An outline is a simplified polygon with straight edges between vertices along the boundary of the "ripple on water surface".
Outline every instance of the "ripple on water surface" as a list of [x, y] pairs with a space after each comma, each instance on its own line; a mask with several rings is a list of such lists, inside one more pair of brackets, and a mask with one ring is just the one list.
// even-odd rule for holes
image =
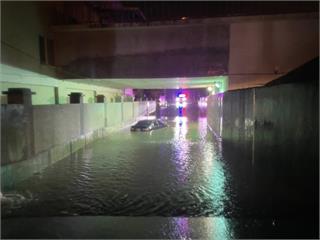
[[207, 130], [206, 119], [201, 119], [197, 122], [188, 122], [186, 118], [176, 118], [175, 121], [169, 122], [169, 127], [147, 133], [132, 133], [127, 130], [109, 136], [96, 142], [74, 156], [68, 158], [58, 162], [44, 171], [40, 178], [35, 176], [17, 186], [16, 191], [22, 194], [27, 191], [31, 192], [37, 201], [29, 201], [19, 208], [7, 210], [7, 215], [23, 215], [27, 216], [50, 215], [110, 215], [133, 216], [215, 216], [224, 215], [231, 210], [226, 208], [226, 204], [229, 200], [226, 169], [221, 158], [219, 143], [213, 141], [211, 134]]

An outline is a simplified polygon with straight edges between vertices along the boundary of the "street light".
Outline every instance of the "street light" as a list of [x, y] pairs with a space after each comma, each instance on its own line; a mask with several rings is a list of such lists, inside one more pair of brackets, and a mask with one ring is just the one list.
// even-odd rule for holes
[[210, 93], [213, 89], [210, 85], [207, 89]]

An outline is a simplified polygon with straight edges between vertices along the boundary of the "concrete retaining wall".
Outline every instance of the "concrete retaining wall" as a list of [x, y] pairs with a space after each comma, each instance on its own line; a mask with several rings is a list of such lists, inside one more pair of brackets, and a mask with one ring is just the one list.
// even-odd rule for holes
[[[272, 188], [274, 199], [273, 205], [264, 206], [265, 210], [270, 213], [275, 209], [279, 209], [284, 198], [282, 189], [287, 189], [286, 194], [296, 197], [292, 202], [288, 202], [288, 209], [313, 209], [309, 212], [318, 212], [313, 210], [318, 209], [319, 183], [319, 98], [318, 85], [297, 83], [295, 84], [287, 84], [225, 92], [223, 98], [222, 115], [217, 106], [217, 96], [209, 97], [208, 122], [213, 130], [219, 135], [220, 130], [216, 123], [216, 119], [223, 117], [222, 135], [222, 154], [225, 162], [230, 168], [230, 174], [237, 180], [233, 189], [243, 189], [236, 193], [239, 201], [248, 201], [248, 199], [262, 199], [267, 198], [265, 189]], [[258, 201], [247, 203], [253, 206], [258, 204]], [[242, 186], [253, 186], [245, 189]], [[254, 193], [256, 198], [250, 197]], [[249, 193], [246, 189], [251, 189]]]
[[81, 129], [81, 134], [86, 134], [91, 132], [97, 129], [104, 128], [105, 126], [105, 107], [103, 103], [97, 103], [93, 104], [84, 104], [79, 106], [82, 107], [81, 115], [82, 113], [80, 120], [83, 119], [83, 125]]
[[254, 118], [253, 114], [254, 108], [253, 103], [255, 95], [254, 94], [255, 88], [249, 89], [233, 91], [228, 92], [224, 94], [223, 105], [223, 123], [222, 138], [227, 141], [238, 141], [236, 142], [247, 144], [252, 141], [253, 133], [253, 126]]
[[[62, 143], [71, 141], [71, 140], [80, 136], [80, 105], [76, 104], [72, 105], [41, 105], [33, 107], [33, 119], [35, 147], [35, 154], [39, 153]], [[15, 162], [13, 158], [11, 161]]]
[[217, 137], [220, 137], [222, 134], [222, 126], [223, 116], [222, 118], [223, 110], [222, 104], [223, 102], [223, 98], [224, 94], [222, 93], [218, 94], [209, 96], [208, 104], [207, 109], [207, 118], [208, 124], [211, 129], [211, 130], [215, 130], [212, 132], [216, 133]]
[[133, 112], [133, 103], [131, 102], [124, 102], [123, 105], [123, 109], [122, 107], [123, 111], [122, 112], [123, 116], [123, 120], [124, 122], [128, 122], [133, 119], [134, 119]]
[[[308, 194], [316, 192], [315, 181], [318, 177], [319, 131], [319, 104], [318, 99], [319, 95], [317, 87], [311, 84], [283, 84], [270, 87], [253, 88], [249, 89], [225, 92], [223, 98], [223, 110], [222, 115], [217, 109], [217, 97], [210, 97], [209, 99], [208, 122], [213, 131], [218, 135], [220, 130], [215, 122], [217, 118], [222, 117], [223, 121], [221, 137], [226, 160], [231, 159], [238, 166], [236, 171], [241, 171], [241, 169], [256, 169], [247, 173], [248, 178], [251, 173], [255, 173], [255, 178], [259, 178], [263, 176], [270, 175], [275, 182], [281, 175], [286, 174], [287, 178], [287, 182], [283, 183], [292, 186], [293, 182], [298, 186], [301, 179], [309, 184], [310, 191], [300, 186], [301, 190], [296, 187], [293, 189], [301, 194]], [[312, 196], [309, 196], [312, 201]]]
[[112, 127], [121, 125], [122, 121], [122, 103], [112, 103], [106, 105], [107, 119], [107, 127]]
[[3, 105], [1, 108], [1, 164], [6, 164], [15, 161], [20, 161], [28, 158], [33, 155], [34, 140], [33, 135], [33, 128], [30, 119], [32, 120], [32, 113], [30, 107], [25, 107], [21, 105]]
[[288, 170], [295, 169], [295, 174], [299, 175], [304, 174], [304, 170], [309, 172], [319, 168], [314, 165], [318, 160], [319, 114], [318, 91], [313, 85], [291, 84], [285, 84], [277, 86], [256, 89], [255, 112], [254, 155], [256, 159], [265, 159], [276, 154], [279, 159], [283, 160], [285, 159]]
[[[312, 140], [316, 140], [318, 125], [318, 92], [315, 86], [308, 84], [283, 84], [278, 86], [244, 89], [242, 90], [229, 91], [219, 95], [210, 96], [208, 102], [208, 122], [213, 131], [226, 142], [233, 142], [239, 144], [249, 142], [262, 143], [272, 145], [279, 145], [291, 143], [298, 146], [303, 142], [307, 142]], [[223, 120], [222, 131], [219, 124], [221, 117]], [[221, 98], [223, 106], [220, 105]]]
[[1, 184], [2, 190], [14, 188], [15, 184], [27, 178], [75, 152], [94, 140], [104, 136], [111, 131], [118, 130], [136, 121], [138, 117], [155, 111], [155, 102], [127, 102], [121, 103], [72, 104], [64, 105], [43, 105], [39, 106], [5, 105], [1, 105]]
[[136, 119], [139, 115], [139, 108], [140, 104], [137, 102], [132, 103], [134, 104], [133, 107], [134, 116]]

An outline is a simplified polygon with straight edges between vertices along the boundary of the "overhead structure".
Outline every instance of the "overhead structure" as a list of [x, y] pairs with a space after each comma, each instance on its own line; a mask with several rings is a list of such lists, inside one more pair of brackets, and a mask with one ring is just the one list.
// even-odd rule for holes
[[198, 88], [206, 88], [211, 87], [215, 93], [220, 92], [225, 92], [228, 88], [228, 76], [211, 76], [207, 77], [189, 77], [167, 78], [116, 78], [94, 79], [65, 79], [79, 83], [92, 84], [100, 86], [110, 87], [117, 88], [123, 88], [146, 89], [175, 89]]

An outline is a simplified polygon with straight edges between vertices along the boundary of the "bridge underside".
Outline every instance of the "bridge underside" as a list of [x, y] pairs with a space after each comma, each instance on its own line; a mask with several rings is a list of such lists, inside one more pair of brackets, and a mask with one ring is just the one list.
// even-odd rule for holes
[[89, 57], [79, 58], [62, 67], [63, 71], [63, 76], [60, 78], [163, 78], [186, 77], [201, 77], [215, 75], [225, 75], [228, 71], [228, 48], [184, 48], [186, 49], [173, 50], [155, 53], [143, 54], [124, 55], [103, 57]]
[[60, 81], [67, 83], [69, 82], [86, 84], [95, 86], [119, 89], [129, 88], [138, 89], [166, 89], [189, 88], [205, 88], [209, 87], [216, 88], [216, 92], [226, 91], [228, 87], [228, 75], [201, 77], [186, 77], [164, 78], [81, 78], [59, 79], [50, 77], [44, 74], [38, 73], [34, 71], [11, 66], [6, 64], [1, 64], [1, 71], [4, 78], [4, 82], [7, 81], [13, 83], [29, 82], [29, 84], [44, 85], [53, 85], [58, 86]]
[[99, 86], [111, 87], [116, 88], [123, 88], [146, 89], [167, 89], [190, 88], [199, 88], [216, 87], [218, 92], [227, 90], [228, 84], [228, 76], [213, 76], [211, 77], [192, 77], [170, 78], [137, 78], [101, 79], [70, 79], [69, 81], [77, 82], [80, 83], [91, 84]]

